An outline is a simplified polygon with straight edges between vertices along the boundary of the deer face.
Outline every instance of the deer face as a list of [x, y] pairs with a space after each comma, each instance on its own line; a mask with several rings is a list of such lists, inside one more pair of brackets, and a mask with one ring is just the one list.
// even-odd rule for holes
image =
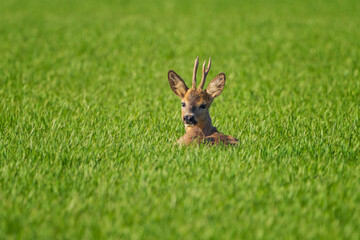
[[191, 89], [186, 92], [185, 96], [181, 100], [181, 112], [182, 120], [186, 127], [196, 125], [204, 125], [204, 123], [209, 117], [209, 108], [213, 100], [210, 95], [205, 92], [207, 91], [199, 90], [193, 90]]
[[214, 98], [220, 95], [225, 85], [225, 74], [221, 73], [212, 80], [205, 91], [203, 88], [207, 74], [210, 69], [211, 60], [210, 59], [206, 71], [205, 68], [205, 63], [204, 61], [202, 80], [198, 88], [196, 88], [196, 72], [198, 65], [198, 57], [195, 61], [193, 76], [193, 82], [192, 87], [190, 90], [181, 78], [181, 77], [171, 70], [168, 73], [168, 79], [170, 86], [175, 94], [181, 98], [181, 117], [186, 129], [190, 127], [196, 126], [203, 129], [209, 121], [211, 121], [209, 114], [209, 109]]

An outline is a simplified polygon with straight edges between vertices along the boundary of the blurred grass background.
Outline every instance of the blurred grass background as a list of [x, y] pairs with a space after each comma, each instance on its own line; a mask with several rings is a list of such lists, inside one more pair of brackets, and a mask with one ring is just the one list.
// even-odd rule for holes
[[[259, 1], [138, 1], [84, 1], [19, 1], [1, 0], [0, 5], [0, 239], [267, 239], [358, 239], [360, 232], [359, 102], [360, 94], [360, 30], [360, 3], [356, 1], [283, 1], [279, 0]], [[208, 81], [221, 71], [227, 74], [225, 91], [214, 103], [211, 109], [214, 125], [221, 131], [239, 138], [241, 143], [238, 148], [180, 147], [173, 145], [184, 132], [180, 117], [180, 102], [168, 86], [167, 71], [172, 68], [190, 84], [193, 62], [197, 55], [202, 61], [211, 57], [213, 62]]]

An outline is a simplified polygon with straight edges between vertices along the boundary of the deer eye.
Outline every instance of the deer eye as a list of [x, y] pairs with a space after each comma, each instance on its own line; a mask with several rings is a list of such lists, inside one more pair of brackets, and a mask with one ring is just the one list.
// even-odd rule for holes
[[184, 107], [187, 105], [183, 102], [181, 103], [183, 108]]
[[206, 109], [206, 104], [202, 104], [202, 106], [201, 104], [199, 108], [202, 109]]

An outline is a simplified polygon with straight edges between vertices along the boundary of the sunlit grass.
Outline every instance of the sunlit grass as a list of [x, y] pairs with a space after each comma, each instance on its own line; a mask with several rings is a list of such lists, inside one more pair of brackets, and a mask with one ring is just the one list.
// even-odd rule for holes
[[[358, 239], [360, 232], [360, 141], [359, 137], [360, 61], [360, 4], [355, 1], [300, 1], [296, 2], [274, 1], [177, 1], [4, 1], [0, 1], [0, 239]], [[207, 81], [222, 71], [227, 75], [225, 90], [215, 101], [211, 109], [214, 124], [220, 131], [238, 138], [241, 144], [234, 148], [204, 146], [183, 148], [174, 144], [184, 131], [180, 118], [180, 100], [172, 93], [167, 80], [167, 71], [172, 68], [190, 84], [193, 64], [196, 55], [203, 61], [212, 56], [212, 67]]]

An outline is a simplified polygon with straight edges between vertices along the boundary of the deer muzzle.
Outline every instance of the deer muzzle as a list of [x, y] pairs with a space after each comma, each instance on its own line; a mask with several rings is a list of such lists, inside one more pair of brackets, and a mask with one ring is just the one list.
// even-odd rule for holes
[[185, 115], [183, 118], [183, 122], [188, 125], [195, 125], [197, 122], [194, 115]]

